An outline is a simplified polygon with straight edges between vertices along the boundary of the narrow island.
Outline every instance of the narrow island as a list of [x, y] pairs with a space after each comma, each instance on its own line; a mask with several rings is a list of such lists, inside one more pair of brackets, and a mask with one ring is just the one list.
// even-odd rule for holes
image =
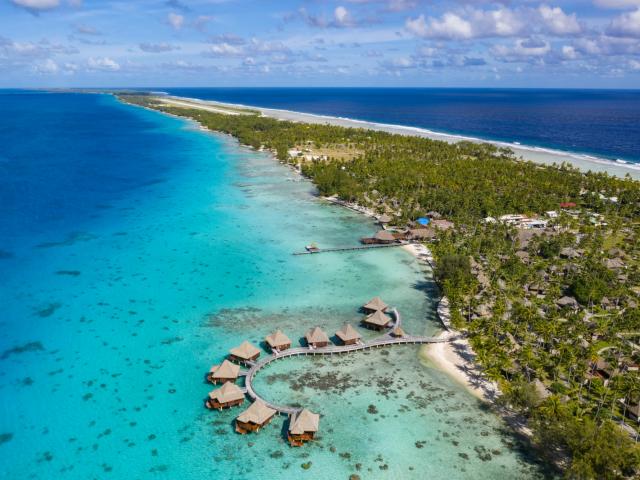
[[[541, 454], [562, 469], [569, 478], [623, 478], [635, 475], [640, 467], [640, 450], [637, 445], [640, 415], [640, 349], [637, 338], [640, 334], [640, 182], [603, 173], [583, 172], [569, 165], [543, 165], [518, 159], [511, 150], [484, 143], [466, 142], [452, 143], [392, 133], [324, 124], [312, 124], [267, 118], [254, 111], [231, 107], [202, 105], [179, 99], [134, 94], [118, 96], [122, 101], [194, 120], [208, 130], [229, 134], [254, 149], [268, 151], [312, 181], [322, 197], [379, 218], [385, 227], [366, 241], [384, 244], [410, 240], [418, 243], [417, 255], [433, 254], [434, 273], [449, 310], [446, 322], [465, 337], [457, 341], [425, 347], [424, 357], [471, 384], [489, 382], [496, 387], [483, 397], [507, 413], [514, 414]], [[307, 412], [293, 419], [295, 443], [304, 441], [311, 435], [302, 425], [318, 426]], [[237, 424], [239, 430], [248, 431], [248, 418], [272, 418], [260, 404]]]

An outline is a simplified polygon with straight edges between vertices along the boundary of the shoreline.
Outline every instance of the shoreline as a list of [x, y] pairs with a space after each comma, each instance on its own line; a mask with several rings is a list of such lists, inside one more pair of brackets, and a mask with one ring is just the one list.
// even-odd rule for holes
[[185, 97], [166, 95], [168, 98], [203, 106], [255, 110], [260, 112], [262, 116], [293, 122], [316, 124], [328, 124], [336, 126], [367, 129], [408, 136], [413, 136], [454, 143], [462, 141], [469, 141], [475, 143], [486, 143], [513, 150], [517, 157], [522, 160], [547, 165], [568, 163], [584, 172], [605, 172], [616, 177], [624, 177], [628, 174], [635, 179], [640, 179], [640, 164], [629, 163], [619, 163], [615, 161], [586, 154], [576, 153], [548, 148], [524, 145], [495, 140], [483, 139], [471, 136], [453, 134], [437, 132], [426, 128], [381, 123], [342, 117], [315, 114], [279, 109], [240, 104], [229, 103]]
[[[485, 377], [479, 365], [475, 360], [476, 356], [466, 338], [461, 333], [454, 330], [449, 327], [450, 309], [447, 297], [440, 297], [437, 308], [437, 316], [444, 328], [438, 337], [451, 336], [451, 340], [447, 342], [424, 345], [420, 348], [419, 358], [422, 363], [436, 368], [464, 387], [472, 395], [480, 400], [495, 406], [495, 400], [501, 393], [497, 383], [490, 380]], [[402, 247], [416, 258], [418, 262], [428, 265], [433, 270], [433, 257], [428, 247], [423, 244], [410, 244]]]
[[[420, 348], [419, 359], [421, 363], [430, 363], [453, 380], [464, 387], [474, 397], [495, 407], [495, 400], [500, 393], [498, 385], [484, 377], [478, 365], [474, 360], [475, 356], [467, 340], [459, 334], [452, 341], [443, 343], [424, 345]], [[232, 138], [237, 144], [258, 152], [267, 153], [276, 162], [285, 165], [276, 158], [272, 151], [256, 150], [250, 146], [241, 144], [236, 137], [209, 129], [195, 119], [178, 116], [145, 107], [141, 107], [148, 110], [167, 115], [192, 122], [202, 132], [226, 136]], [[418, 263], [426, 264], [433, 270], [433, 257], [427, 246], [423, 244], [410, 244], [400, 247], [415, 258]], [[324, 202], [341, 207], [375, 220], [377, 217], [374, 211], [335, 198], [318, 196]], [[439, 336], [449, 335], [455, 332], [448, 327], [448, 319], [442, 318], [449, 315], [449, 309], [448, 300], [444, 297], [438, 300], [438, 310], [437, 315], [442, 323], [443, 329]], [[288, 165], [292, 171], [299, 175], [301, 174], [293, 165]], [[447, 305], [441, 305], [444, 299]], [[445, 313], [439, 308], [444, 307]]]

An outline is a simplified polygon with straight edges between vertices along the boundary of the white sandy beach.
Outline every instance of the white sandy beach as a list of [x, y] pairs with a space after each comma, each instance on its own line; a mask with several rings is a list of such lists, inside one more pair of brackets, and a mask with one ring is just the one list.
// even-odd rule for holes
[[[468, 389], [471, 394], [483, 401], [493, 402], [500, 392], [497, 384], [487, 379], [479, 368], [475, 360], [475, 355], [467, 339], [457, 332], [453, 331], [443, 331], [440, 336], [453, 338], [448, 342], [423, 345], [420, 350], [420, 359], [428, 366], [434, 366]], [[423, 245], [410, 244], [402, 247], [416, 257], [421, 262], [433, 268], [433, 258], [429, 249]], [[448, 312], [448, 301], [446, 309]]]
[[[397, 134], [422, 137], [453, 143], [464, 140], [483, 143], [491, 143], [498, 146], [511, 148], [518, 157], [541, 164], [554, 164], [568, 163], [583, 171], [606, 172], [612, 175], [623, 177], [627, 174], [636, 179], [640, 179], [640, 164], [624, 164], [591, 156], [548, 149], [480, 139], [476, 138], [435, 132], [427, 129], [407, 126], [386, 124], [338, 117], [319, 115], [285, 110], [219, 102], [180, 97], [167, 97], [194, 107], [199, 107], [208, 110], [217, 106], [222, 109], [227, 108], [245, 108], [259, 111], [264, 116], [278, 119], [315, 124], [328, 124], [347, 127], [368, 129]], [[231, 113], [227, 110], [217, 113]]]

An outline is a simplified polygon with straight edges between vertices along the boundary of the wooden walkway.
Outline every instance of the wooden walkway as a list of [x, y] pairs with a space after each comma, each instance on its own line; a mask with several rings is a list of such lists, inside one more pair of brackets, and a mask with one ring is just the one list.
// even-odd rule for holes
[[[396, 338], [387, 333], [382, 336], [373, 340], [352, 345], [341, 345], [343, 346], [332, 345], [320, 348], [301, 347], [295, 348], [291, 348], [265, 358], [261, 361], [248, 363], [250, 367], [245, 376], [245, 386], [246, 394], [253, 400], [260, 400], [268, 406], [280, 413], [290, 415], [303, 409], [298, 407], [273, 404], [260, 396], [253, 388], [253, 381], [256, 374], [272, 362], [283, 359], [295, 356], [320, 355], [330, 355], [348, 353], [358, 351], [368, 350], [395, 345], [415, 345], [433, 343], [443, 343], [451, 340], [452, 335], [441, 337], [428, 337], [407, 335], [403, 337]], [[392, 310], [396, 321], [395, 325], [399, 326], [401, 322], [399, 312], [395, 309]]]
[[306, 255], [322, 253], [335, 252], [351, 251], [371, 249], [385, 248], [398, 247], [403, 246], [408, 244], [408, 242], [398, 242], [400, 243], [382, 244], [378, 244], [362, 245], [342, 247], [327, 248], [310, 251], [298, 252], [294, 252], [293, 255]]

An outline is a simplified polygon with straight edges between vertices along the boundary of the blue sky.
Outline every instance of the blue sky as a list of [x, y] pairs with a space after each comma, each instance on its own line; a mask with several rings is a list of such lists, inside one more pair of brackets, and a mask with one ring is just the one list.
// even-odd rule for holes
[[640, 0], [522, 0], [518, 1], [450, 0], [359, 0], [322, 1], [318, 0], [144, 0], [134, 1], [62, 0], [0, 0], [0, 87], [57, 86], [337, 86], [548, 87], [640, 88]]

